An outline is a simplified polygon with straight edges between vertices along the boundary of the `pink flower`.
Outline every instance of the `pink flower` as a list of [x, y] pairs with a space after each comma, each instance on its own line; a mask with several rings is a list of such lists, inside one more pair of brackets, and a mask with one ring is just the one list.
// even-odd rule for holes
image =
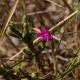
[[40, 29], [41, 33], [38, 33], [37, 37], [42, 37], [43, 41], [46, 42], [47, 41], [47, 37], [51, 39], [52, 38], [54, 38], [48, 33], [50, 33], [49, 30], [47, 30], [45, 31], [44, 29], [40, 28], [39, 31]]

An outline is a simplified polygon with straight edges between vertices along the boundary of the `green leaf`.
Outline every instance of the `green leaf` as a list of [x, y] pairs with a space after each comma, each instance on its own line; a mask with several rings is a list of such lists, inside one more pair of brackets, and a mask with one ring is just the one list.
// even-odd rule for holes
[[28, 51], [24, 48], [22, 48], [22, 52], [23, 51], [25, 55], [27, 55], [31, 57], [32, 55], [33, 54], [29, 51]]
[[68, 66], [65, 71], [69, 69], [72, 65], [73, 64], [75, 59], [78, 55], [80, 50], [80, 46], [76, 53], [72, 59], [70, 64]]
[[24, 61], [26, 60], [22, 59], [20, 61], [12, 65], [7, 69], [5, 70], [8, 71], [9, 71], [13, 68], [19, 65], [19, 64]]
[[24, 25], [24, 30], [26, 34], [29, 34], [29, 28], [28, 23], [24, 23], [23, 27]]
[[27, 23], [27, 18], [25, 14], [23, 17], [24, 24], [25, 23]]
[[29, 27], [27, 22], [27, 18], [25, 14], [23, 17], [24, 25], [23, 23], [25, 33], [28, 34], [29, 34]]
[[7, 31], [6, 33], [11, 36], [17, 38], [19, 38], [20, 40], [20, 38], [17, 34]]
[[21, 68], [17, 66], [16, 70], [24, 77], [28, 76], [27, 75]]
[[[73, 66], [72, 66], [76, 57], [77, 57], [80, 51], [80, 46], [76, 53], [72, 59], [71, 63], [68, 65], [65, 71], [59, 78], [59, 79], [63, 80], [64, 79], [66, 74], [71, 73], [68, 71], [70, 71], [75, 68], [75, 65], [77, 65], [76, 63], [73, 68]], [[79, 62], [78, 65], [79, 64], [80, 64]], [[58, 79], [57, 78], [57, 80], [58, 80]]]
[[7, 71], [3, 68], [0, 66], [0, 75], [1, 75], [7, 80], [11, 80], [11, 77], [6, 75], [7, 73]]
[[10, 24], [9, 29], [10, 27], [11, 32], [12, 30], [13, 32], [21, 37], [22, 37], [22, 35], [15, 27]]
[[24, 48], [22, 48], [22, 52], [23, 51], [25, 55], [28, 55], [28, 53], [26, 49]]
[[71, 12], [75, 12], [74, 11], [68, 3], [68, 1], [67, 0], [63, 0], [64, 3]]
[[12, 26], [19, 32], [20, 32], [19, 28], [15, 25], [13, 21], [10, 21], [10, 26]]
[[22, 59], [27, 60], [25, 59], [29, 59], [29, 56], [28, 55], [24, 55], [23, 54]]
[[78, 10], [80, 10], [80, 0], [78, 0]]
[[32, 78], [36, 79], [37, 78], [35, 73], [32, 73], [31, 76]]
[[1, 31], [0, 36], [0, 40], [3, 35], [9, 23], [14, 12], [16, 8], [19, 1], [20, 0], [15, 0], [15, 1], [11, 9], [5, 22]]
[[[80, 46], [76, 53], [72, 59], [70, 63], [67, 67], [64, 73], [71, 68], [74, 62], [76, 57], [78, 56], [80, 50]], [[65, 77], [64, 75], [63, 80]]]
[[78, 66], [80, 65], [80, 61], [77, 63], [69, 69], [59, 77], [55, 80], [61, 80], [62, 77], [62, 80], [64, 76], [68, 74], [74, 69]]

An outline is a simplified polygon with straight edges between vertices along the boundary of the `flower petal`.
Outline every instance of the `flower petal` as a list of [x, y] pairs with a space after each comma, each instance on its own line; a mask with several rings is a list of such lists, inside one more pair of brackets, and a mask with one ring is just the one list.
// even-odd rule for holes
[[47, 30], [46, 29], [45, 34], [49, 34], [49, 30]]
[[47, 35], [48, 38], [54, 38], [50, 35]]
[[45, 31], [45, 30], [41, 28], [39, 29], [43, 34]]
[[43, 34], [42, 33], [38, 33], [37, 37], [43, 37]]
[[43, 38], [44, 43], [45, 42], [47, 41], [47, 37], [45, 35]]

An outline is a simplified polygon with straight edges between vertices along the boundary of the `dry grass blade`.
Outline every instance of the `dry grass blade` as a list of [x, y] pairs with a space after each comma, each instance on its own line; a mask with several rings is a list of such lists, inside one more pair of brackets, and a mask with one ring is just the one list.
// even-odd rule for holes
[[63, 8], [61, 9], [66, 9], [64, 7], [50, 0], [45, 0], [55, 5], [58, 5], [56, 6]]
[[15, 0], [15, 1], [11, 9], [5, 22], [1, 31], [0, 36], [0, 40], [5, 31], [8, 25], [9, 21], [10, 21], [13, 14], [16, 8], [19, 1], [20, 0]]

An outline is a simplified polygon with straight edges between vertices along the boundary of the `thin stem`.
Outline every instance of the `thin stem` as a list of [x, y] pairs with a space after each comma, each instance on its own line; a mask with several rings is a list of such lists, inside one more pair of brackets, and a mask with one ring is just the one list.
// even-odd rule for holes
[[56, 80], [60, 80], [60, 78], [62, 78], [66, 75], [70, 73], [73, 69], [80, 65], [80, 61], [77, 63], [69, 69], [63, 74], [61, 76], [56, 79]]
[[9, 71], [16, 66], [26, 60], [22, 59], [20, 61], [16, 63], [9, 67], [6, 71]]
[[19, 77], [19, 76], [13, 74], [13, 72], [9, 72], [5, 70], [5, 69], [0, 66], [0, 75], [1, 75], [7, 80], [13, 80], [13, 79], [17, 80], [21, 80]]
[[54, 68], [55, 72], [56, 70], [55, 80], [57, 77], [57, 60], [55, 55], [54, 52], [53, 40], [52, 38], [51, 42], [51, 46], [52, 54], [54, 65], [53, 64]]
[[74, 11], [71, 7], [66, 0], [63, 0], [64, 3], [71, 12], [75, 12]]
[[4, 75], [3, 76], [6, 80], [10, 80], [10, 78], [6, 75], [3, 74], [7, 73], [0, 65], [0, 75]]
[[66, 28], [65, 26], [65, 28], [63, 34], [57, 46], [56, 50], [54, 54], [56, 54], [60, 44], [64, 35]]
[[[74, 38], [76, 45], [75, 46], [76, 50], [77, 50], [79, 46], [79, 41], [78, 43], [79, 37], [78, 39], [78, 34], [74, 34]], [[78, 19], [78, 15], [76, 15], [76, 19], [75, 17], [74, 22], [76, 24], [73, 24], [74, 28], [75, 33], [77, 30], [78, 32], [78, 23], [77, 25]], [[79, 70], [80, 68], [78, 66], [75, 70], [75, 80], [77, 80], [79, 76]], [[79, 60], [80, 58], [80, 57], [79, 55], [75, 61], [76, 64]], [[80, 1], [77, 1], [77, 5], [78, 3]]]
[[42, 72], [45, 76], [45, 69], [43, 67], [42, 62], [41, 62], [38, 54], [40, 53], [37, 53], [37, 52], [32, 43], [28, 43], [28, 45], [27, 45], [31, 52], [34, 53], [35, 59], [39, 69], [41, 69]]

